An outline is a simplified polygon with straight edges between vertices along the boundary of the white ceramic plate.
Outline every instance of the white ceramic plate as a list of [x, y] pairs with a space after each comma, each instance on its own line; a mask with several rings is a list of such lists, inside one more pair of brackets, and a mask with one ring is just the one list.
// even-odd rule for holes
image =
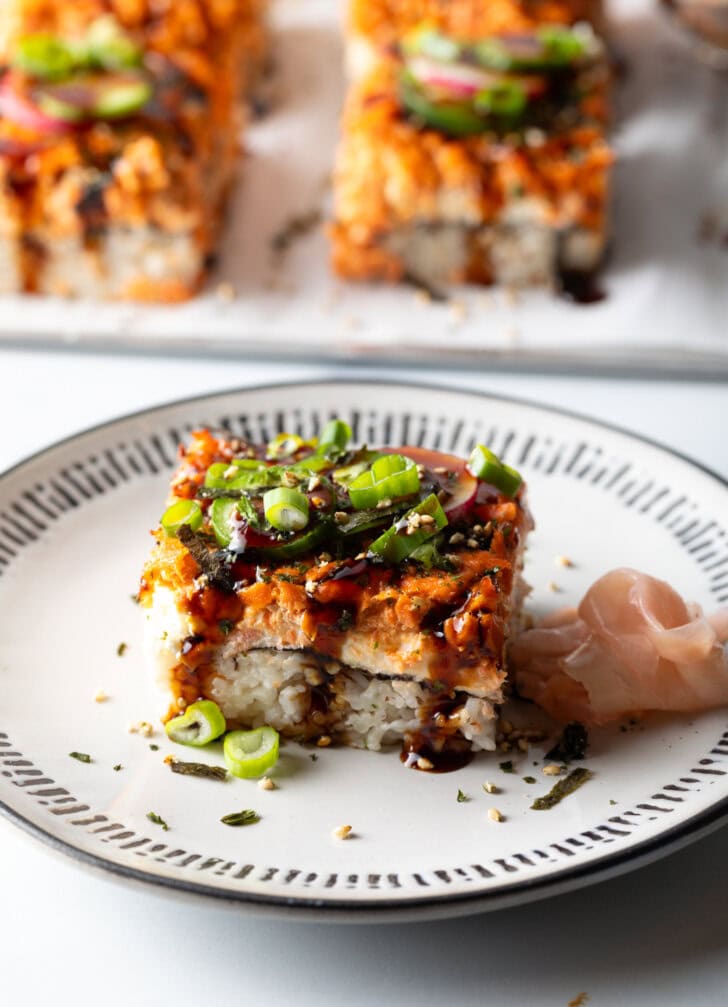
[[[485, 440], [528, 477], [537, 524], [526, 564], [534, 611], [576, 600], [594, 578], [610, 567], [629, 564], [666, 578], [687, 596], [712, 609], [728, 599], [727, 487], [715, 476], [662, 448], [592, 422], [531, 405], [468, 393], [426, 387], [338, 381], [237, 391], [166, 406], [117, 421], [56, 445], [13, 469], [0, 480], [0, 806], [10, 819], [79, 860], [122, 876], [296, 916], [348, 919], [443, 916], [515, 904], [621, 872], [688, 842], [720, 822], [728, 806], [728, 735], [724, 710], [695, 717], [663, 717], [631, 730], [594, 732], [588, 762], [595, 778], [548, 813], [528, 807], [553, 782], [540, 774], [540, 750], [515, 759], [516, 774], [499, 771], [500, 756], [480, 756], [456, 774], [430, 775], [405, 770], [397, 755], [348, 750], [309, 750], [288, 744], [274, 774], [280, 789], [266, 793], [247, 780], [221, 783], [172, 775], [162, 759], [172, 748], [159, 728], [151, 739], [127, 732], [129, 721], [157, 720], [165, 702], [148, 683], [141, 646], [141, 614], [131, 600], [162, 504], [178, 441], [198, 424], [220, 425], [257, 440], [283, 429], [311, 434], [333, 413], [349, 419], [357, 438], [372, 443], [419, 443], [465, 455], [475, 440]], [[235, 830], [220, 824], [221, 815], [244, 808], [257, 809], [263, 819], [254, 826]], [[332, 829], [351, 823], [356, 838], [336, 842]], [[494, 780], [502, 791], [491, 797], [481, 790], [483, 781]], [[167, 832], [146, 819], [151, 810], [170, 824]], [[72, 750], [90, 753], [91, 765], [68, 758]], [[487, 819], [491, 805], [505, 814], [501, 825]], [[554, 564], [563, 553], [575, 561], [571, 570]], [[100, 688], [110, 696], [104, 704], [93, 701]], [[472, 799], [457, 803], [458, 788]], [[201, 757], [222, 762], [214, 750]]]

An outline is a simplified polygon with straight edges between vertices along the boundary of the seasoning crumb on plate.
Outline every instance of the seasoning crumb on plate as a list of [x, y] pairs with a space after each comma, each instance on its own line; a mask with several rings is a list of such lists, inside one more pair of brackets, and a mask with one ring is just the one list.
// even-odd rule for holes
[[149, 722], [143, 720], [130, 723], [127, 729], [129, 733], [138, 733], [145, 737], [150, 737], [154, 735], [154, 726]]
[[97, 703], [102, 703], [108, 700], [109, 696], [102, 690], [100, 689], [95, 692], [93, 699]]
[[491, 794], [499, 793], [499, 789], [497, 785], [491, 781], [487, 781], [481, 786], [486, 793]]
[[563, 771], [563, 767], [554, 763], [546, 764], [542, 769], [542, 773], [547, 776], [556, 776], [560, 775]]
[[349, 839], [352, 834], [352, 825], [346, 824], [338, 827], [333, 830], [332, 834], [335, 839], [344, 840]]
[[561, 567], [566, 568], [573, 568], [575, 564], [568, 556], [562, 555], [557, 555], [555, 558], [555, 564]]
[[499, 823], [504, 821], [504, 817], [500, 810], [494, 807], [488, 808], [488, 817], [491, 821]]
[[258, 785], [259, 789], [263, 790], [270, 791], [278, 789], [277, 785], [270, 777], [264, 776], [258, 781]]

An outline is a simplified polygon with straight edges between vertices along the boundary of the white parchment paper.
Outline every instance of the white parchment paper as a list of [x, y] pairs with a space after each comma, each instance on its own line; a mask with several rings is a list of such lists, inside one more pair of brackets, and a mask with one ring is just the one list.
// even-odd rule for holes
[[597, 305], [577, 306], [539, 290], [513, 296], [500, 290], [457, 289], [450, 304], [424, 304], [412, 289], [343, 284], [329, 273], [327, 243], [322, 224], [296, 240], [278, 262], [271, 251], [271, 240], [294, 216], [329, 212], [328, 187], [344, 88], [340, 20], [343, 5], [335, 0], [278, 0], [274, 7], [276, 71], [270, 83], [271, 109], [247, 132], [247, 150], [220, 251], [220, 261], [206, 292], [188, 305], [156, 307], [17, 297], [0, 299], [0, 341], [242, 355], [256, 354], [364, 359], [395, 358], [425, 363], [494, 365], [707, 373], [728, 375], [728, 78], [699, 65], [683, 40], [649, 0], [618, 0], [611, 9], [613, 40], [626, 64], [617, 94], [618, 116], [614, 139], [619, 159], [614, 178], [614, 244], [602, 285], [608, 297]]

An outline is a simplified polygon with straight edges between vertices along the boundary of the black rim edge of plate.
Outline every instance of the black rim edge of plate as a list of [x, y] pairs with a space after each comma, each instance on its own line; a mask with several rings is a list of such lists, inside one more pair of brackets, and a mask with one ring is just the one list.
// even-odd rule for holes
[[[728, 800], [726, 796], [687, 821], [631, 846], [625, 851], [605, 854], [582, 866], [566, 867], [543, 878], [504, 884], [487, 891], [483, 890], [443, 896], [374, 900], [350, 899], [345, 901], [268, 895], [227, 890], [174, 878], [166, 878], [123, 865], [86, 851], [48, 832], [0, 799], [0, 814], [48, 846], [85, 865], [142, 883], [230, 902], [301, 911], [303, 917], [309, 910], [324, 911], [333, 917], [341, 917], [355, 910], [361, 910], [367, 919], [411, 909], [436, 909], [443, 906], [472, 904], [473, 912], [496, 909], [514, 895], [523, 894], [534, 899], [548, 895], [550, 889], [565, 890], [589, 879], [598, 880], [600, 875], [624, 873], [648, 859], [669, 854], [674, 846], [719, 826], [728, 813]], [[126, 414], [81, 430], [57, 441], [22, 459], [0, 474], [0, 482], [26, 465], [69, 443], [120, 424], [182, 406], [239, 394], [328, 385], [351, 385], [360, 384], [458, 394], [504, 402], [550, 413], [609, 430], [660, 450], [700, 470], [724, 488], [728, 488], [728, 480], [704, 464], [658, 441], [606, 421], [595, 419], [576, 412], [528, 400], [465, 387], [364, 377], [323, 377], [297, 381], [277, 382], [232, 388], [185, 397]]]

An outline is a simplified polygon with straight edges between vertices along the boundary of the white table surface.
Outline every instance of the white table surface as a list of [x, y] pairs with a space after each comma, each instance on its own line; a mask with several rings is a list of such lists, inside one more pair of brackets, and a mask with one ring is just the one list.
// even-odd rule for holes
[[[728, 1000], [728, 827], [652, 866], [585, 890], [518, 909], [447, 922], [386, 926], [315, 925], [264, 920], [205, 901], [180, 901], [156, 890], [125, 886], [60, 858], [0, 818], [0, 1004], [153, 1005], [243, 1004], [251, 999], [263, 1005], [478, 1004], [561, 1007], [584, 991], [591, 1007], [724, 1005]], [[6, 351], [0, 354], [0, 470], [47, 443], [118, 414], [190, 394], [263, 382], [367, 372], [319, 367]], [[467, 373], [446, 375], [391, 369], [387, 376], [464, 385], [558, 405], [613, 422], [672, 445], [728, 477], [728, 386], [720, 384], [667, 383]]]

